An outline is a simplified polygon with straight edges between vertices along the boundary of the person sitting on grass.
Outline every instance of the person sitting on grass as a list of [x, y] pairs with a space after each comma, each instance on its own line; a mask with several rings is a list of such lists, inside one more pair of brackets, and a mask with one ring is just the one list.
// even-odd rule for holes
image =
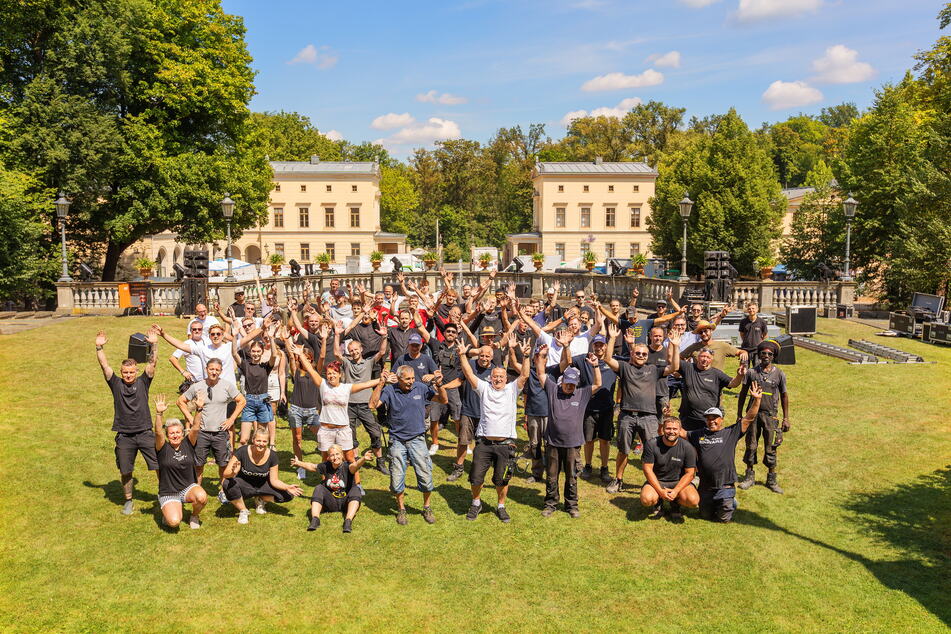
[[311, 500], [311, 518], [306, 530], [314, 532], [320, 525], [320, 515], [323, 510], [344, 513], [343, 533], [352, 533], [352, 522], [360, 506], [363, 493], [353, 477], [366, 462], [374, 457], [373, 451], [368, 451], [360, 458], [354, 462], [344, 460], [344, 451], [339, 445], [335, 444], [328, 449], [326, 461], [318, 464], [300, 461], [296, 457], [291, 459], [291, 466], [320, 474], [324, 479], [314, 490]]
[[659, 519], [664, 513], [664, 502], [669, 503], [669, 519], [676, 523], [684, 521], [681, 506], [693, 508], [699, 505], [699, 495], [692, 483], [696, 471], [697, 454], [693, 446], [680, 438], [681, 424], [678, 417], [666, 417], [662, 424], [662, 435], [652, 438], [645, 443], [642, 458], [642, 466], [646, 479], [640, 493], [641, 505], [653, 508], [650, 518]]
[[249, 512], [244, 499], [256, 498], [256, 512], [262, 515], [266, 513], [265, 503], [270, 502], [285, 503], [304, 492], [299, 486], [286, 484], [279, 479], [279, 461], [277, 453], [269, 448], [269, 434], [266, 427], [259, 427], [254, 430], [251, 444], [239, 447], [229, 461], [224, 471], [223, 489], [228, 501], [238, 509], [238, 524], [247, 524], [249, 520]]
[[171, 528], [177, 528], [183, 519], [183, 508], [186, 503], [192, 504], [192, 511], [189, 523], [190, 529], [197, 529], [201, 527], [200, 514], [207, 501], [207, 494], [197, 483], [195, 467], [195, 444], [198, 438], [200, 427], [201, 411], [204, 404], [203, 395], [199, 394], [196, 399], [198, 410], [187, 433], [181, 420], [173, 418], [162, 424], [164, 414], [168, 406], [164, 395], [157, 396], [155, 401], [154, 442], [158, 463], [158, 487], [159, 503], [164, 525]]

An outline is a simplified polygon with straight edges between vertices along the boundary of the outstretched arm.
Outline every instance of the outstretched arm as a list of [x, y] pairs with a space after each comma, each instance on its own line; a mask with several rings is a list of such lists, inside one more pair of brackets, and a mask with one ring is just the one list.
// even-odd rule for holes
[[619, 327], [616, 324], [612, 323], [608, 325], [608, 330], [609, 340], [605, 352], [605, 362], [607, 366], [615, 372], [619, 372], [619, 363], [613, 356], [616, 340], [620, 333]]
[[154, 419], [154, 426], [155, 448], [157, 452], [163, 447], [166, 441], [164, 430], [164, 413], [167, 409], [166, 399], [164, 394], [158, 394], [155, 399], [155, 407], [156, 411]]
[[460, 341], [457, 346], [461, 369], [466, 380], [473, 389], [478, 388], [478, 378], [476, 377], [466, 356], [468, 348], [464, 343]]
[[97, 359], [99, 363], [105, 379], [109, 381], [115, 373], [109, 365], [106, 355], [104, 351], [104, 347], [107, 343], [107, 339], [104, 331], [100, 330], [97, 335], [95, 340]]
[[737, 373], [735, 376], [727, 386], [730, 390], [740, 385], [743, 381], [744, 377], [746, 373], [746, 367], [742, 364], [738, 366]]
[[749, 394], [751, 398], [751, 404], [749, 409], [741, 421], [741, 431], [745, 433], [752, 421], [756, 419], [760, 405], [763, 391], [760, 385], [755, 381], [751, 383], [749, 390]]

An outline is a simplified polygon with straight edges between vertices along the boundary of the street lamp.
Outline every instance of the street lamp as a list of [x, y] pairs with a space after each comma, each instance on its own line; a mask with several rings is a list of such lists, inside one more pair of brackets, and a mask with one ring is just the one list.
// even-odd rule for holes
[[843, 281], [853, 281], [850, 272], [850, 244], [851, 224], [856, 212], [858, 201], [854, 200], [849, 192], [849, 198], [842, 203], [847, 226], [847, 234], [845, 256]]
[[226, 193], [224, 198], [221, 202], [221, 208], [227, 224], [227, 273], [224, 282], [232, 282], [236, 281], [232, 273], [232, 256], [231, 233], [231, 220], [233, 215], [234, 205], [234, 201], [230, 198], [230, 194]]
[[689, 282], [689, 277], [687, 274], [687, 225], [692, 209], [694, 202], [689, 197], [686, 191], [684, 197], [679, 203], [679, 212], [683, 222], [683, 236], [682, 253], [681, 274], [679, 278], [679, 282]]
[[59, 192], [59, 197], [54, 202], [56, 210], [56, 214], [61, 234], [61, 248], [62, 270], [61, 277], [57, 280], [60, 282], [71, 282], [73, 281], [69, 274], [68, 269], [66, 243], [65, 222], [71, 202], [65, 196], [63, 192]]

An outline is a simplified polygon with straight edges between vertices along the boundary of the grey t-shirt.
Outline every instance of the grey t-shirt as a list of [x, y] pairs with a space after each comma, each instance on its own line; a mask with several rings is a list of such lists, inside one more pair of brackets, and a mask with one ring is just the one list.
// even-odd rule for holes
[[191, 385], [185, 393], [187, 400], [194, 400], [197, 390], [204, 390], [205, 402], [201, 420], [201, 430], [212, 432], [220, 431], [222, 425], [228, 417], [228, 404], [238, 396], [239, 392], [234, 384], [220, 379], [214, 386], [209, 386], [204, 380]]
[[656, 409], [655, 399], [657, 394], [657, 384], [659, 377], [663, 375], [664, 370], [656, 365], [646, 364], [640, 367], [623, 361], [618, 361], [619, 369], [618, 374], [621, 380], [622, 397], [621, 408], [625, 410], [640, 412], [653, 413]]
[[584, 442], [583, 421], [585, 410], [592, 395], [591, 386], [577, 387], [571, 395], [563, 393], [555, 380], [549, 377], [544, 385], [549, 405], [549, 419], [544, 434], [546, 444], [553, 447], [580, 447]]
[[[368, 381], [372, 379], [373, 367], [373, 363], [372, 359], [362, 358], [360, 362], [355, 363], [349, 358], [343, 358], [343, 383], [359, 383]], [[371, 388], [357, 392], [351, 392], [349, 398], [349, 404], [368, 403], [372, 392]]]

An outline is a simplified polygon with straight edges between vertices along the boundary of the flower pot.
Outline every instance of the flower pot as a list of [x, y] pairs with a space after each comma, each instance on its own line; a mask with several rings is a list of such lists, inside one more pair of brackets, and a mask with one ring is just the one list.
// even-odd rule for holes
[[761, 279], [766, 280], [771, 278], [773, 274], [773, 267], [762, 267], [760, 270]]
[[152, 273], [152, 269], [150, 268], [140, 268], [139, 271], [140, 276], [144, 279], [148, 279]]
[[371, 264], [373, 271], [377, 271], [380, 269], [381, 265], [381, 261], [373, 260], [372, 259]]
[[280, 273], [282, 266], [283, 265], [272, 264], [270, 267], [273, 275], [276, 276]]
[[330, 262], [319, 262], [319, 264], [320, 270], [324, 271], [328, 270], [330, 266]]
[[543, 267], [544, 263], [543, 261], [533, 261], [534, 266], [536, 271], [541, 271], [542, 267]]
[[432, 270], [435, 266], [437, 261], [433, 260], [424, 260], [424, 263], [426, 267], [427, 272], [428, 271]]
[[486, 270], [488, 267], [490, 262], [486, 261], [480, 261], [480, 265], [482, 270]]
[[586, 268], [589, 272], [593, 270], [596, 264], [595, 262], [585, 262], [585, 266]]

